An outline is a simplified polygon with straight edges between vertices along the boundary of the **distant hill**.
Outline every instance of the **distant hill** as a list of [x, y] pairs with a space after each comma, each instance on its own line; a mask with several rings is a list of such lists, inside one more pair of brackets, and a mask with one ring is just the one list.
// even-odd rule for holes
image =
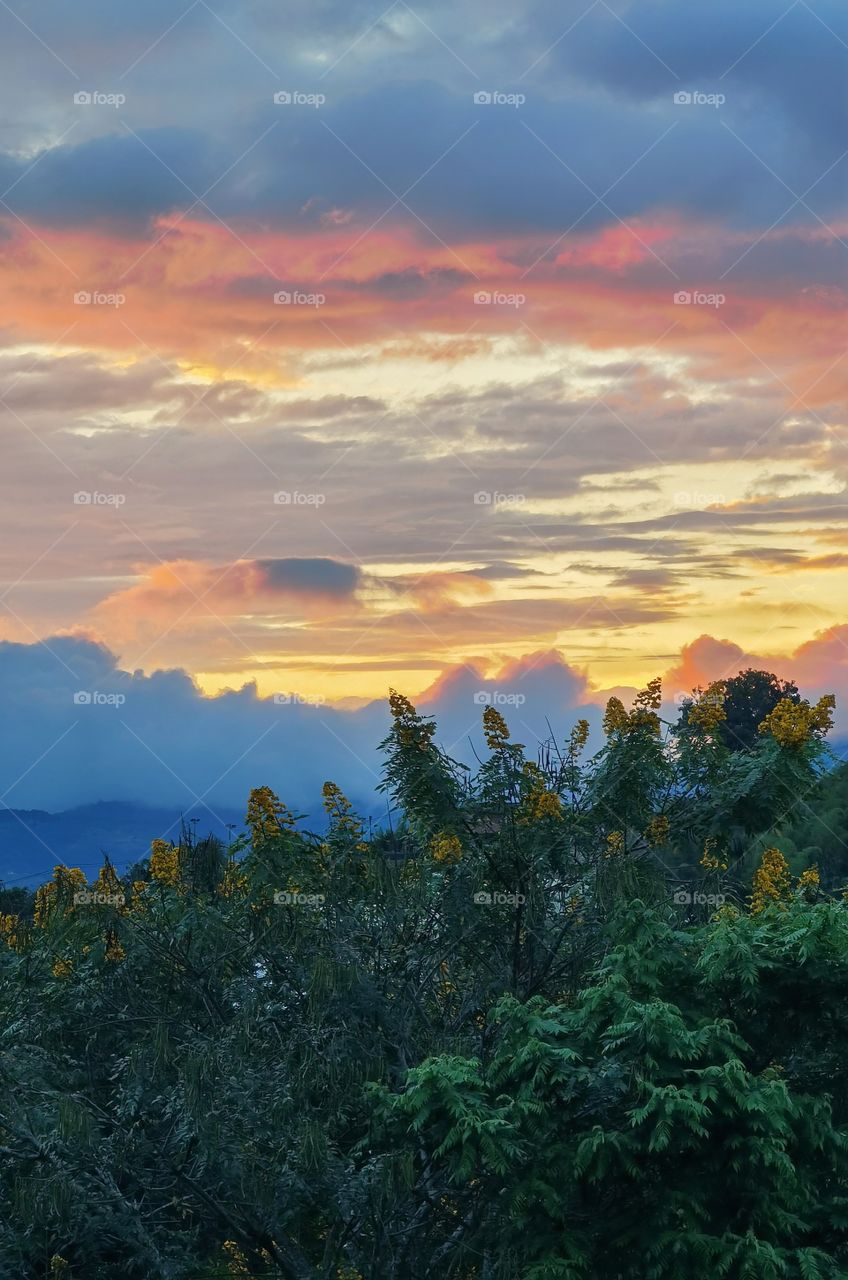
[[181, 821], [192, 822], [198, 837], [213, 834], [226, 841], [243, 829], [243, 814], [215, 807], [215, 814], [201, 806], [184, 812], [174, 809], [148, 807], [118, 802], [102, 802], [56, 813], [39, 810], [16, 810], [0, 807], [0, 881], [7, 886], [38, 884], [51, 876], [54, 865], [59, 862], [80, 867], [88, 874], [95, 875], [107, 854], [118, 870], [122, 870], [149, 853], [151, 839], [156, 837], [177, 838]]

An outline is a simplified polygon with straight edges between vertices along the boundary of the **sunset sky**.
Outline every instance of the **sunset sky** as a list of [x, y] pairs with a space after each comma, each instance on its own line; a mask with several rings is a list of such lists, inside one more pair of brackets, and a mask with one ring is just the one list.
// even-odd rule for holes
[[[260, 700], [282, 690], [355, 708], [395, 686], [437, 699], [459, 672], [572, 671], [586, 701], [665, 672], [673, 687], [735, 671], [748, 656], [848, 697], [846, 333], [848, 9], [838, 0], [749, 0], [397, 3], [245, 0], [41, 5], [22, 0], [0, 10], [8, 73], [0, 91], [0, 404], [3, 661], [41, 672], [105, 648], [116, 671], [182, 670], [206, 696], [254, 682]], [[36, 715], [45, 684], [33, 675], [20, 706]]]

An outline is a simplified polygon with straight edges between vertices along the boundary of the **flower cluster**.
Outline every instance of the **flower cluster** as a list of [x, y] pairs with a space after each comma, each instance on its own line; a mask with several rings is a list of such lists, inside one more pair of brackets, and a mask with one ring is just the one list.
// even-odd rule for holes
[[558, 821], [562, 821], [562, 808], [559, 796], [545, 786], [544, 780], [534, 784], [527, 796], [523, 812], [519, 820], [525, 824], [529, 824], [551, 819]]
[[114, 930], [110, 930], [106, 940], [105, 959], [111, 963], [119, 963], [125, 958], [126, 952]]
[[428, 749], [436, 729], [435, 724], [423, 719], [417, 714], [415, 706], [404, 696], [391, 689], [389, 700], [390, 711], [395, 721], [395, 731], [400, 745], [404, 747], [414, 747], [423, 752]]
[[718, 843], [716, 837], [711, 836], [706, 839], [700, 863], [705, 869], [713, 871], [726, 871], [728, 866], [727, 861], [718, 856], [714, 851]]
[[775, 846], [764, 850], [760, 864], [753, 877], [753, 892], [751, 898], [751, 914], [758, 914], [768, 905], [785, 902], [791, 897], [791, 880], [788, 865], [782, 853]]
[[607, 836], [606, 843], [606, 847], [604, 853], [606, 857], [614, 857], [623, 853], [625, 847], [624, 836], [621, 831], [613, 831]]
[[710, 684], [706, 690], [699, 690], [697, 698], [688, 708], [687, 723], [708, 735], [714, 734], [719, 725], [727, 718], [725, 707], [726, 687], [724, 681], [718, 680]]
[[589, 722], [585, 719], [579, 719], [576, 725], [571, 732], [569, 742], [569, 748], [572, 754], [576, 754], [584, 748], [588, 740], [590, 729]]
[[35, 925], [45, 928], [55, 912], [61, 909], [64, 915], [73, 909], [73, 898], [75, 893], [87, 887], [87, 878], [80, 868], [68, 868], [59, 863], [54, 869], [53, 879], [36, 890], [34, 913]]
[[462, 847], [459, 837], [452, 833], [443, 831], [436, 834], [430, 842], [430, 852], [433, 860], [442, 865], [453, 865], [460, 861], [462, 854]]
[[657, 677], [647, 683], [646, 688], [637, 694], [634, 705], [639, 708], [652, 710], [656, 711], [660, 708], [662, 700], [662, 682], [660, 677]]
[[814, 898], [820, 887], [820, 875], [817, 867], [814, 866], [803, 871], [797, 882], [797, 891], [807, 898]]
[[351, 839], [355, 844], [358, 852], [367, 852], [368, 845], [362, 841], [363, 823], [353, 815], [351, 803], [338, 786], [333, 781], [326, 781], [322, 786], [323, 808], [330, 818], [334, 831]]
[[759, 733], [772, 736], [780, 746], [791, 749], [799, 749], [814, 736], [826, 734], [832, 726], [835, 695], [830, 694], [823, 696], [813, 707], [805, 699], [797, 702], [787, 698], [782, 699], [759, 726]]
[[174, 887], [180, 883], [179, 850], [169, 842], [163, 839], [154, 839], [151, 844], [151, 853], [149, 863], [151, 878], [161, 885]]
[[486, 708], [483, 714], [483, 726], [485, 738], [490, 750], [495, 751], [504, 747], [509, 739], [509, 730], [504, 718], [496, 708], [490, 706]]
[[246, 821], [251, 833], [253, 847], [257, 848], [269, 840], [278, 836], [284, 831], [294, 832], [296, 828], [294, 817], [286, 806], [268, 785], [251, 790], [249, 798]]
[[623, 704], [619, 698], [612, 696], [607, 702], [603, 719], [603, 726], [604, 732], [608, 737], [615, 732], [623, 732], [628, 728], [629, 718]]
[[664, 815], [658, 815], [652, 818], [645, 831], [645, 835], [649, 843], [653, 847], [660, 846], [666, 844], [668, 840], [670, 831], [670, 825], [668, 817]]
[[633, 709], [628, 713], [620, 699], [614, 696], [607, 701], [603, 721], [603, 728], [607, 737], [617, 734], [625, 734], [647, 728], [652, 734], [659, 735], [661, 730], [661, 723], [657, 712], [661, 704], [661, 679], [655, 678], [635, 697]]
[[238, 863], [231, 859], [228, 863], [221, 881], [220, 890], [222, 896], [228, 898], [245, 890], [248, 883], [247, 878], [239, 869]]
[[15, 914], [0, 914], [0, 936], [9, 947], [14, 950], [20, 949], [23, 944], [24, 933], [20, 916]]

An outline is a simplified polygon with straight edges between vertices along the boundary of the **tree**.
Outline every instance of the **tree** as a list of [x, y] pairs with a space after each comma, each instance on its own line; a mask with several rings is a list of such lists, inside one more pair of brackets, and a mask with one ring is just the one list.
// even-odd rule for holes
[[475, 776], [461, 769], [435, 745], [435, 725], [394, 694], [385, 768], [386, 789], [401, 812], [373, 839], [337, 785], [325, 783], [322, 831], [310, 832], [266, 784], [250, 794], [245, 834], [226, 851], [183, 830], [177, 843], [153, 840], [149, 859], [122, 878], [107, 861], [93, 885], [79, 869], [58, 866], [29, 911], [0, 915], [0, 1273], [21, 1280], [220, 1280], [234, 1276], [286, 1280], [547, 1280], [566, 1277], [672, 1280], [682, 1277], [835, 1277], [848, 1273], [848, 1019], [841, 996], [848, 978], [848, 901], [823, 892], [816, 872], [791, 870], [773, 836], [792, 800], [818, 784], [832, 702], [779, 701], [749, 752], [732, 752], [722, 743], [723, 703], [708, 693], [695, 700], [683, 728], [662, 721], [660, 686], [652, 681], [628, 710], [614, 698], [606, 708], [604, 748], [588, 759], [586, 722], [530, 759], [495, 708], [483, 713], [487, 753]]
[[[723, 694], [725, 718], [719, 731], [722, 743], [731, 751], [749, 751], [758, 742], [759, 726], [783, 699], [800, 702], [798, 686], [792, 680], [782, 680], [771, 672], [749, 668], [729, 679], [718, 682], [712, 687]], [[691, 699], [684, 702], [680, 720], [685, 724], [692, 703]]]

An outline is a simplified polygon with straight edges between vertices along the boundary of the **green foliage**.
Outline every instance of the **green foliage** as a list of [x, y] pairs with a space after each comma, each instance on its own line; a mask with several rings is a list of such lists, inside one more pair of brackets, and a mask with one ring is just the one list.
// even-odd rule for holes
[[677, 727], [661, 721], [659, 687], [652, 682], [629, 711], [611, 702], [604, 749], [587, 761], [585, 725], [530, 760], [493, 708], [483, 716], [488, 754], [473, 778], [437, 748], [433, 724], [393, 694], [384, 787], [400, 810], [389, 832], [368, 833], [339, 789], [324, 785], [325, 833], [307, 833], [267, 786], [251, 793], [247, 836], [228, 850], [184, 831], [176, 847], [157, 840], [148, 861], [122, 880], [107, 863], [94, 886], [64, 867], [19, 911], [0, 912], [0, 1275], [18, 1278], [212, 1280], [235, 1275], [300, 1280], [568, 1280], [848, 1276], [848, 1076], [848, 1020], [842, 996], [848, 977], [848, 901], [824, 892], [813, 874], [797, 884], [773, 849], [751, 912], [749, 863], [785, 829], [792, 799], [822, 787], [822, 735], [786, 744], [764, 734], [746, 751], [728, 749], [707, 704]]

